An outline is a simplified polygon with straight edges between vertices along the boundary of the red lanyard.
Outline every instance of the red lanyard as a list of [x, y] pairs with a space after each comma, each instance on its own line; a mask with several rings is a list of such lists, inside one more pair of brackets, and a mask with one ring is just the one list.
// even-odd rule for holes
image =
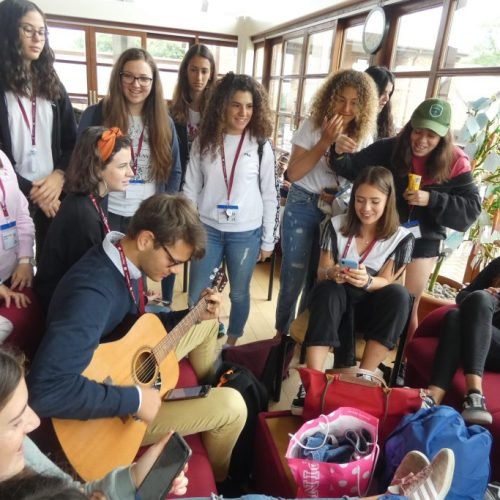
[[27, 113], [19, 97], [17, 97], [17, 101], [25, 123], [27, 127], [31, 134], [31, 142], [33, 149], [36, 145], [36, 97], [32, 95], [31, 99], [32, 119], [32, 128], [30, 126], [28, 118]]
[[0, 189], [2, 193], [2, 201], [0, 202], [0, 206], [2, 210], [4, 216], [7, 220], [9, 217], [9, 215], [7, 207], [6, 198], [6, 192], [2, 181], [0, 177]]
[[139, 137], [138, 144], [137, 152], [134, 152], [133, 146], [132, 143], [130, 147], [131, 149], [132, 165], [132, 169], [135, 177], [137, 174], [138, 166], [137, 168], [138, 159], [142, 149], [144, 136], [144, 126]]
[[103, 224], [105, 230], [105, 234], [108, 234], [110, 231], [108, 220], [101, 206], [97, 201], [94, 195], [90, 193], [89, 197], [93, 204], [100, 217]]
[[[122, 267], [124, 274], [125, 281], [129, 290], [129, 292], [135, 304], [137, 305], [135, 294], [133, 288], [130, 274], [127, 262], [122, 246], [119, 241], [116, 245], [120, 256]], [[145, 309], [144, 298], [143, 281], [141, 276], [138, 280], [138, 287], [139, 297], [138, 310], [140, 315], [144, 314]]]
[[237, 148], [232, 167], [230, 175], [229, 182], [228, 182], [226, 166], [224, 148], [223, 142], [221, 148], [221, 157], [222, 167], [224, 178], [225, 183], [227, 191], [227, 201], [229, 202], [233, 184], [236, 164], [238, 160], [243, 142], [245, 137], [246, 129], [242, 134]]
[[[369, 245], [362, 254], [359, 263], [363, 263], [375, 245], [377, 241], [376, 239], [373, 239]], [[351, 245], [353, 237], [351, 236], [350, 236], [347, 242], [342, 255], [342, 258], [345, 258]]]

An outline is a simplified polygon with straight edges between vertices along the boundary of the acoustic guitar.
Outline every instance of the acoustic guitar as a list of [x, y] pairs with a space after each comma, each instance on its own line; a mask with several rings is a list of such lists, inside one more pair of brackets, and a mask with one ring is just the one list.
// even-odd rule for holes
[[[157, 388], [162, 396], [176, 385], [179, 375], [179, 368], [174, 349], [180, 340], [201, 318], [207, 306], [207, 301], [203, 296], [189, 313], [168, 334], [159, 318], [155, 314], [147, 313], [142, 315], [124, 337], [116, 341], [102, 344], [97, 348], [88, 366], [82, 374], [89, 379], [100, 383], [124, 386], [134, 385]], [[58, 439], [67, 458], [80, 477], [86, 481], [100, 479], [114, 468], [132, 464], [146, 432], [146, 424], [130, 416], [80, 420], [53, 418], [52, 422]], [[220, 268], [213, 279], [213, 285], [220, 293], [228, 281], [224, 273]], [[203, 328], [203, 323], [196, 328]]]

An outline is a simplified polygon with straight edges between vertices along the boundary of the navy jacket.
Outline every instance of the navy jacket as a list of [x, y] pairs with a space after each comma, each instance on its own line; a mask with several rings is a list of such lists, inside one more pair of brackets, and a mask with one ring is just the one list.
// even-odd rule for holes
[[[132, 299], [123, 276], [106, 254], [101, 244], [91, 248], [64, 276], [56, 288], [48, 310], [45, 333], [27, 378], [30, 397], [30, 405], [42, 417], [52, 417], [84, 419], [131, 415], [137, 411], [139, 404], [139, 394], [134, 386], [118, 386], [92, 381], [81, 375], [89, 363], [100, 342], [113, 333], [122, 325], [124, 330], [129, 329], [123, 323], [128, 321], [130, 327], [137, 316], [137, 307]], [[186, 311], [158, 315], [168, 330], [177, 323]], [[137, 281], [132, 279], [135, 292], [137, 297]]]

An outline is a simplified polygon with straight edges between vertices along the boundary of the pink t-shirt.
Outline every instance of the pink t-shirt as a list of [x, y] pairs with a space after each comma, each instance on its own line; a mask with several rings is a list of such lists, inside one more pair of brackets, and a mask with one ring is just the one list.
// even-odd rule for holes
[[[456, 145], [453, 150], [452, 165], [450, 171], [449, 180], [464, 173], [471, 171], [471, 165], [468, 156], [458, 147]], [[428, 157], [420, 157], [412, 156], [412, 173], [422, 176], [422, 180], [421, 185], [423, 186], [433, 184], [436, 182], [426, 174], [426, 162]]]

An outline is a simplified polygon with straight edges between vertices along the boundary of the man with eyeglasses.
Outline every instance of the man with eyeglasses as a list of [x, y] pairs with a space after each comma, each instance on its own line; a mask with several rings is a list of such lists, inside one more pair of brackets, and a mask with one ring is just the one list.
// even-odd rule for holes
[[[217, 481], [225, 480], [233, 447], [246, 421], [246, 405], [239, 392], [228, 388], [214, 388], [207, 397], [184, 401], [162, 402], [157, 389], [134, 386], [120, 386], [92, 381], [82, 375], [100, 343], [116, 335], [116, 330], [126, 331], [143, 311], [143, 297], [140, 284], [142, 274], [157, 282], [170, 274], [180, 272], [183, 262], [203, 256], [205, 249], [205, 233], [194, 206], [181, 195], [157, 194], [144, 201], [132, 218], [126, 235], [116, 232], [109, 232], [103, 243], [92, 248], [65, 275], [54, 292], [47, 314], [47, 328], [29, 374], [30, 404], [40, 416], [76, 419], [134, 416], [149, 424], [143, 445], [156, 442], [173, 428], [183, 435], [202, 432], [205, 446]], [[206, 308], [201, 317], [204, 321], [184, 335], [175, 349], [177, 360], [187, 355], [200, 380], [210, 380], [213, 376], [218, 327], [217, 323], [220, 295], [210, 290], [206, 298]], [[186, 314], [187, 310], [158, 315], [169, 332]]]

